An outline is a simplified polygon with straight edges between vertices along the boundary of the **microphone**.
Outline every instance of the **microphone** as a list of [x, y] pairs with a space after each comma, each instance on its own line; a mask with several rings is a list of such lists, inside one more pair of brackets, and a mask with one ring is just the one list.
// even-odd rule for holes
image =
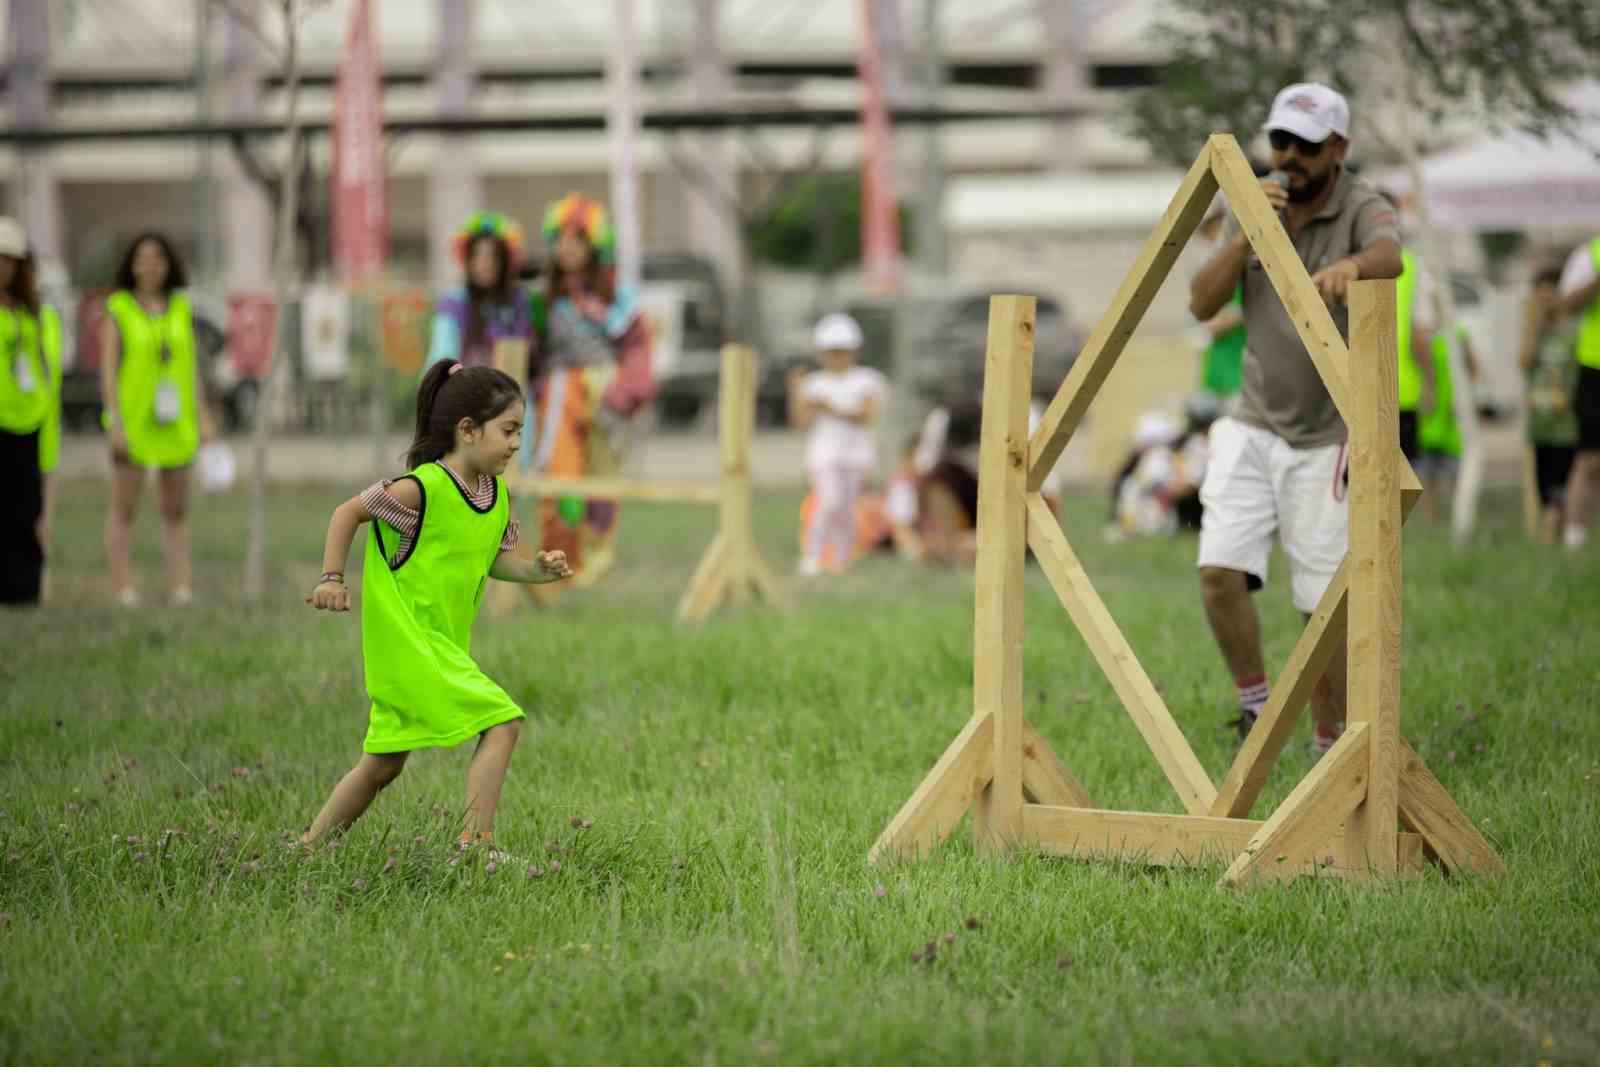
[[[1289, 185], [1289, 176], [1285, 171], [1274, 169], [1267, 175], [1267, 179], [1273, 182], [1283, 189], [1287, 192]], [[1286, 207], [1277, 212], [1280, 219], [1285, 218], [1287, 209]]]

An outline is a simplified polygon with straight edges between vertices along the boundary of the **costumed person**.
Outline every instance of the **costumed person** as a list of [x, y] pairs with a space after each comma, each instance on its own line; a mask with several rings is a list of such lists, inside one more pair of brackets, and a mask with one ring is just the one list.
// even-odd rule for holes
[[1177, 515], [1167, 486], [1173, 477], [1176, 447], [1184, 431], [1177, 420], [1164, 411], [1150, 411], [1139, 416], [1133, 432], [1130, 453], [1113, 481], [1111, 492], [1111, 528], [1107, 534], [1108, 541], [1130, 536], [1168, 535], [1177, 529]]
[[1555, 544], [1563, 532], [1566, 516], [1566, 492], [1580, 437], [1575, 401], [1581, 367], [1577, 360], [1578, 323], [1560, 314], [1559, 284], [1561, 265], [1547, 265], [1537, 273], [1525, 305], [1519, 362], [1526, 384], [1526, 430], [1528, 445], [1533, 450], [1533, 468], [1541, 514], [1540, 537], [1545, 544]]
[[54, 478], [60, 447], [61, 397], [61, 327], [55, 310], [40, 302], [33, 263], [22, 227], [12, 218], [0, 216], [0, 493], [6, 502], [0, 506], [0, 606], [38, 605], [45, 598], [45, 569], [49, 550]]
[[[618, 285], [615, 270], [615, 238], [601, 203], [571, 193], [548, 208], [541, 232], [551, 252], [542, 287], [531, 292], [532, 320], [539, 341], [534, 378], [536, 417], [532, 420], [530, 464], [544, 475], [568, 478], [615, 476], [620, 471], [631, 419], [655, 397], [649, 333], [631, 288]], [[579, 586], [591, 585], [614, 565], [618, 512], [616, 501], [568, 497], [541, 503], [541, 544], [565, 552]]]
[[[1217, 396], [1225, 401], [1238, 393], [1241, 385], [1243, 356], [1246, 342], [1243, 313], [1243, 290], [1240, 284], [1235, 290], [1222, 309], [1209, 319], [1197, 324], [1201, 332], [1203, 350], [1200, 388]], [[1214, 251], [1220, 244], [1223, 229], [1228, 218], [1228, 207], [1220, 191], [1197, 231], [1207, 249]]]
[[201, 441], [215, 438], [215, 426], [204, 397], [185, 271], [170, 242], [158, 233], [145, 233], [131, 243], [116, 274], [116, 290], [107, 298], [101, 372], [102, 420], [110, 439], [113, 474], [104, 537], [113, 592], [120, 605], [131, 607], [139, 602], [131, 565], [132, 524], [148, 467], [157, 471], [170, 597], [174, 605], [188, 605], [193, 599], [187, 516], [191, 468]]
[[301, 840], [307, 845], [354, 822], [401, 772], [411, 752], [423, 748], [447, 748], [478, 739], [468, 770], [461, 847], [485, 846], [492, 861], [505, 862], [493, 839], [493, 820], [524, 712], [501, 687], [485, 675], [470, 654], [471, 630], [489, 579], [521, 583], [552, 583], [570, 575], [562, 552], [519, 553], [519, 528], [511, 516], [502, 474], [520, 446], [525, 410], [522, 384], [492, 367], [470, 367], [450, 359], [430, 367], [419, 386], [415, 434], [407, 459], [409, 474], [378, 482], [334, 510], [326, 538], [321, 578], [307, 601], [319, 610], [349, 611], [344, 567], [360, 525], [370, 523], [362, 574], [362, 642], [366, 687], [372, 702], [362, 757], [340, 781]]
[[835, 313], [824, 316], [813, 331], [813, 342], [822, 366], [816, 371], [795, 370], [788, 379], [788, 404], [791, 423], [798, 428], [808, 428], [805, 462], [814, 503], [799, 568], [802, 577], [841, 572], [854, 559], [856, 542], [855, 510], [864, 482], [874, 474], [877, 464], [875, 425], [887, 398], [888, 381], [878, 370], [857, 364], [864, 337], [858, 323], [850, 315]]
[[527, 290], [517, 281], [522, 253], [522, 231], [515, 221], [497, 212], [485, 211], [474, 213], [452, 240], [454, 255], [464, 272], [463, 284], [452, 289], [439, 299], [432, 321], [427, 366], [446, 360], [457, 360], [468, 366], [494, 366], [523, 378], [534, 338]]

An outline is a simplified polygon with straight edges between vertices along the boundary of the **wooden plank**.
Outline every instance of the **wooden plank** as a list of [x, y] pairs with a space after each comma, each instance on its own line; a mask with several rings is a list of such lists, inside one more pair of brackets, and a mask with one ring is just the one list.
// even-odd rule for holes
[[1535, 447], [1526, 441], [1523, 445], [1522, 484], [1524, 527], [1525, 535], [1530, 542], [1539, 542], [1542, 535], [1542, 514], [1543, 510], [1538, 491]]
[[[1368, 723], [1353, 723], [1258, 830], [1217, 883], [1224, 887], [1238, 887], [1264, 881], [1281, 880], [1299, 873], [1296, 865], [1306, 856], [1323, 856], [1333, 848], [1338, 827], [1346, 821], [1365, 798], [1368, 770]], [[1349, 847], [1341, 848], [1336, 854], [1336, 862], [1348, 863]]]
[[1035, 298], [1022, 296], [997, 296], [990, 299], [979, 463], [974, 641], [974, 709], [977, 716], [994, 716], [994, 778], [987, 819], [975, 820], [981, 849], [1000, 850], [1015, 842], [1021, 829], [1023, 728], [1022, 673], [1023, 610], [1027, 523], [1023, 490], [1026, 474]]
[[1156, 228], [1152, 231], [1106, 312], [1102, 315], [1033, 434], [1028, 451], [1028, 492], [1037, 492], [1056, 463], [1072, 435], [1209, 206], [1217, 188], [1207, 149], [1203, 151], [1179, 186]]
[[1378, 874], [1393, 872], [1397, 857], [1401, 638], [1401, 506], [1397, 462], [1398, 420], [1395, 282], [1374, 280], [1353, 283], [1350, 289], [1352, 419], [1350, 423], [1348, 670], [1348, 722], [1370, 724], [1368, 798], [1351, 825], [1365, 835], [1365, 857]]
[[747, 602], [750, 590], [750, 560], [753, 538], [751, 523], [752, 506], [749, 467], [749, 439], [753, 418], [754, 392], [754, 351], [745, 345], [729, 344], [722, 347], [718, 411], [722, 485], [721, 506], [721, 529], [727, 543], [730, 586], [735, 603]]
[[1208, 142], [1212, 168], [1232, 210], [1268, 276], [1290, 320], [1305, 345], [1334, 402], [1348, 426], [1351, 418], [1350, 395], [1345, 369], [1349, 364], [1348, 350], [1321, 295], [1312, 284], [1307, 271], [1235, 139], [1229, 134], [1212, 134]]
[[710, 611], [715, 603], [713, 595], [726, 567], [727, 545], [723, 534], [719, 531], [703, 554], [679, 603], [679, 620], [685, 622], [702, 620]]
[[1482, 836], [1411, 747], [1401, 740], [1402, 771], [1399, 786], [1399, 815], [1404, 824], [1417, 832], [1448, 873], [1471, 871], [1494, 874], [1504, 873], [1505, 866], [1492, 847]]
[[1065, 766], [1050, 746], [1029, 721], [1024, 720], [1024, 738], [1022, 775], [1025, 800], [1030, 803], [1061, 805], [1080, 808], [1094, 808], [1093, 802], [1081, 783]]
[[[1114, 812], [1076, 807], [1029, 804], [1024, 809], [1024, 832], [1026, 841], [1046, 853], [1070, 858], [1123, 860], [1157, 866], [1188, 866], [1230, 860], [1246, 848], [1263, 825], [1260, 821], [1209, 816], [1132, 812]], [[1343, 831], [1335, 829], [1331, 849], [1292, 861], [1297, 874], [1338, 869]], [[1423, 841], [1420, 835], [1405, 834], [1406, 867], [1421, 870]]]
[[568, 496], [625, 501], [718, 504], [722, 499], [722, 490], [718, 485], [693, 482], [648, 482], [617, 478], [563, 478], [532, 475], [506, 478], [508, 489], [514, 494], [535, 497]]
[[971, 718], [877, 839], [867, 855], [870, 864], [891, 856], [919, 856], [929, 852], [950, 833], [988, 785], [992, 777], [994, 720], [989, 714]]
[[773, 606], [782, 608], [787, 606], [787, 595], [784, 587], [773, 574], [770, 568], [758, 550], [753, 549], [750, 557], [751, 579], [758, 594]]
[[1210, 810], [1211, 815], [1239, 818], [1247, 817], [1271, 773], [1273, 765], [1295, 729], [1300, 713], [1334, 656], [1340, 652], [1346, 635], [1348, 574], [1348, 556], [1339, 568], [1299, 638], [1271, 692], [1270, 698], [1244, 741], [1219, 788]]
[[1217, 795], [1215, 787], [1088, 578], [1044, 500], [1037, 494], [1028, 494], [1028, 542], [1046, 576], [1188, 812], [1199, 815], [1209, 813]]

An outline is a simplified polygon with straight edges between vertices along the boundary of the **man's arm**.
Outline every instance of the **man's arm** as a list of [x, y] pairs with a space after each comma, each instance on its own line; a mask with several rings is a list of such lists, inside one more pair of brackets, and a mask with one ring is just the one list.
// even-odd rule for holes
[[1250, 249], [1247, 238], [1241, 231], [1228, 240], [1195, 275], [1191, 282], [1190, 313], [1203, 322], [1212, 318], [1226, 305], [1240, 282]]

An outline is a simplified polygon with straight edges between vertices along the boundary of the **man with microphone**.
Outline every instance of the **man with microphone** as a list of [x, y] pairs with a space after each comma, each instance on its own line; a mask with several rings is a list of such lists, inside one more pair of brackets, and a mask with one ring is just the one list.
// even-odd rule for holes
[[[1288, 560], [1293, 604], [1304, 616], [1312, 613], [1347, 551], [1347, 513], [1345, 488], [1346, 428], [1266, 274], [1235, 220], [1230, 218], [1223, 245], [1192, 279], [1190, 311], [1203, 322], [1218, 312], [1242, 282], [1246, 348], [1241, 391], [1233, 414], [1212, 426], [1210, 459], [1200, 496], [1203, 509], [1198, 565], [1207, 617], [1237, 688], [1241, 712], [1237, 727], [1243, 739], [1269, 698], [1258, 616], [1249, 594], [1265, 583], [1273, 533], [1277, 531]], [[1372, 185], [1350, 173], [1344, 164], [1349, 145], [1349, 107], [1343, 95], [1321, 84], [1296, 84], [1276, 96], [1266, 126], [1274, 173], [1261, 183], [1342, 336], [1348, 340], [1347, 288], [1357, 279], [1396, 278], [1403, 267], [1395, 209]], [[1326, 752], [1342, 731], [1345, 714], [1345, 656], [1340, 649], [1312, 697], [1315, 749]]]

